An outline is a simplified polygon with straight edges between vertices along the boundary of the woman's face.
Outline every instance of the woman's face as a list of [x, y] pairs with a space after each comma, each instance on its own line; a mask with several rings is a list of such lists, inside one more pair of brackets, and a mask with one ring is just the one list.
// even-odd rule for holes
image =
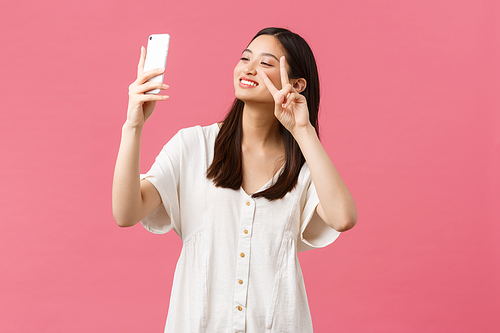
[[[268, 35], [261, 35], [252, 41], [248, 47], [243, 52], [240, 60], [237, 64], [234, 70], [234, 77], [235, 97], [245, 102], [254, 102], [270, 104], [274, 104], [273, 97], [266, 86], [260, 73], [265, 72], [277, 89], [281, 89], [280, 67], [279, 58], [285, 55], [284, 51], [280, 43], [274, 36]], [[287, 63], [286, 67], [288, 72], [289, 67]]]

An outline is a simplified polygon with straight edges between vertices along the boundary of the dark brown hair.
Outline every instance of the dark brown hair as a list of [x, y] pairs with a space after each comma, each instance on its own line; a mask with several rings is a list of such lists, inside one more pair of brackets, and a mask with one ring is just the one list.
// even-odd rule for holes
[[[207, 178], [212, 180], [216, 186], [238, 190], [241, 186], [243, 178], [241, 141], [242, 135], [242, 117], [244, 102], [236, 98], [223, 123], [215, 142], [213, 161], [207, 171]], [[286, 29], [272, 27], [263, 29], [254, 36], [251, 41], [262, 35], [271, 35], [278, 39], [285, 51], [287, 62], [290, 68], [289, 78], [293, 79], [304, 78], [307, 82], [306, 89], [300, 93], [306, 97], [309, 114], [309, 120], [318, 133], [318, 117], [320, 96], [319, 89], [319, 77], [314, 56], [309, 46], [302, 37]], [[280, 129], [285, 149], [285, 164], [275, 184], [261, 192], [254, 193], [252, 197], [264, 197], [270, 200], [281, 199], [296, 186], [299, 174], [305, 160], [300, 148], [290, 132], [281, 125]]]

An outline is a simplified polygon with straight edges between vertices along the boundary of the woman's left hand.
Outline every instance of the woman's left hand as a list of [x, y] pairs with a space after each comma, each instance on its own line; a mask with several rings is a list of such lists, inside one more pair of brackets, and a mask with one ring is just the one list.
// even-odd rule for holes
[[268, 89], [274, 98], [275, 104], [275, 109], [274, 113], [276, 117], [285, 128], [293, 135], [298, 131], [305, 129], [310, 124], [309, 115], [306, 98], [297, 91], [292, 85], [289, 80], [285, 64], [287, 63], [284, 56], [280, 58], [280, 72], [282, 89], [279, 91], [269, 78], [264, 71], [260, 73]]

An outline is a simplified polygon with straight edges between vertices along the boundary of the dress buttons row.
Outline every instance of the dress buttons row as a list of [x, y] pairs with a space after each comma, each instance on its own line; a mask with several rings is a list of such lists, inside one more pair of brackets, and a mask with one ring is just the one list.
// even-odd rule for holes
[[[237, 281], [239, 285], [243, 285], [244, 281], [242, 279], [238, 279]], [[238, 305], [236, 308], [239, 312], [243, 311], [243, 307]], [[246, 206], [250, 207], [253, 204], [249, 201], [247, 201], [245, 202]], [[250, 234], [248, 229], [244, 229], [243, 232], [246, 235]], [[241, 252], [240, 255], [241, 258], [243, 258], [246, 256], [244, 252]], [[238, 333], [237, 331], [236, 333]]]

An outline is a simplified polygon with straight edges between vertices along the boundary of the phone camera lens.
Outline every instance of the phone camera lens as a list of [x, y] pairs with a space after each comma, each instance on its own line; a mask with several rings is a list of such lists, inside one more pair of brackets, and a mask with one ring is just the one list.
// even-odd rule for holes
[[152, 37], [150, 35], [149, 39], [152, 40]]

